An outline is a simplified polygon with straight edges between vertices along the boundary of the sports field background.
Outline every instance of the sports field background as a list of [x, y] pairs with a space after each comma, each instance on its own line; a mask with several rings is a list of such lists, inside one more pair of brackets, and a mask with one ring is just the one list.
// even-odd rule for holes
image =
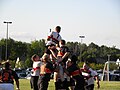
[[[100, 84], [101, 85], [100, 89], [97, 89], [95, 84], [95, 90], [120, 90], [120, 81], [109, 81], [111, 82], [105, 81], [101, 81]], [[25, 79], [20, 79], [20, 90], [32, 90], [30, 88], [30, 84], [29, 80]], [[54, 88], [54, 84], [52, 79], [49, 84], [49, 86], [48, 90], [56, 90]], [[16, 84], [14, 84], [14, 89], [15, 87], [16, 88]], [[15, 90], [16, 90], [16, 89], [15, 89]]]

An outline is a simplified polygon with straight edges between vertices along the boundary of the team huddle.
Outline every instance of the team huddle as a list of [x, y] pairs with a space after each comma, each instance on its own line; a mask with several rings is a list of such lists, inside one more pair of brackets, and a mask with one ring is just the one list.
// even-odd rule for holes
[[[98, 76], [96, 71], [95, 71], [90, 68], [88, 63], [84, 63], [83, 66], [83, 68], [78, 67], [77, 63], [78, 59], [76, 55], [75, 56], [73, 51], [73, 53], [70, 52], [69, 47], [66, 46], [66, 41], [63, 39], [62, 38], [60, 34], [61, 28], [61, 27], [59, 26], [55, 27], [55, 31], [50, 32], [47, 38], [46, 43], [45, 50], [43, 55], [40, 59], [39, 55], [35, 54], [31, 57], [31, 59], [33, 62], [33, 64], [30, 82], [32, 90], [47, 90], [49, 85], [49, 82], [51, 78], [52, 73], [54, 82], [55, 90], [94, 90], [94, 81], [96, 80], [98, 89], [100, 87], [99, 82]], [[5, 69], [1, 70], [0, 75], [0, 90], [14, 90], [13, 82], [13, 78], [15, 79], [17, 87], [17, 90], [21, 90], [19, 88], [19, 79], [16, 73], [10, 69], [10, 64], [7, 62], [5, 65]], [[1, 89], [3, 88], [7, 87], [7, 85], [9, 89]], [[9, 72], [8, 76], [6, 73], [6, 72]], [[5, 77], [7, 76], [7, 78]], [[5, 83], [5, 87], [4, 85]]]

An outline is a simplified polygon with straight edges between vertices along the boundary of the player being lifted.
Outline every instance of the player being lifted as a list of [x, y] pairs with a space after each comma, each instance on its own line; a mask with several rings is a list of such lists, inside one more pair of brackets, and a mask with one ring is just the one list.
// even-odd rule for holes
[[59, 44], [59, 42], [62, 38], [60, 34], [59, 34], [61, 30], [61, 27], [60, 26], [56, 26], [55, 31], [50, 32], [47, 38], [47, 43], [45, 44], [47, 44], [51, 41], [52, 41], [54, 45]]

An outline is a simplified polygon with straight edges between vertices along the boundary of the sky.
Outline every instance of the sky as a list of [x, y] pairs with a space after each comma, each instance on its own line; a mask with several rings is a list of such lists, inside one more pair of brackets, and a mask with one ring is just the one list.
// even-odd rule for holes
[[68, 41], [73, 42], [81, 42], [81, 38], [79, 38], [80, 35], [84, 36], [86, 37], [82, 39], [82, 43], [84, 43], [88, 45], [92, 42], [100, 46], [103, 45], [110, 47], [117, 46], [115, 47], [120, 49], [120, 0], [0, 0], [0, 39], [5, 38], [6, 38], [7, 25], [2, 22], [6, 21], [10, 21], [13, 23], [8, 25], [9, 26], [8, 31], [8, 37], [9, 37], [15, 40], [25, 42], [30, 42], [34, 40], [46, 39], [47, 36], [51, 28], [53, 31], [55, 27], [59, 25], [60, 27], [61, 25], [61, 31], [60, 33], [63, 39], [65, 39], [68, 43]]

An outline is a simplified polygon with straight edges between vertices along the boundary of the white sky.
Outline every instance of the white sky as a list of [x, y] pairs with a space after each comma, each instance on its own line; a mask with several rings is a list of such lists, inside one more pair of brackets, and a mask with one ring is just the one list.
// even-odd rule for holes
[[120, 0], [0, 0], [0, 39], [2, 38], [6, 38], [6, 33], [7, 27], [6, 29], [6, 24], [2, 23], [5, 21], [12, 21], [12, 23], [9, 27], [9, 37], [14, 38], [12, 39], [25, 42], [29, 42], [33, 40], [45, 39], [46, 38], [50, 28], [54, 30], [54, 28], [58, 25], [60, 25], [62, 29], [61, 34], [62, 38], [66, 40], [67, 41], [76, 41], [80, 42], [80, 38], [79, 37], [80, 35], [84, 35], [85, 37], [83, 41], [85, 43], [88, 45], [92, 42], [100, 46], [105, 45], [110, 47], [115, 46], [120, 49]]

